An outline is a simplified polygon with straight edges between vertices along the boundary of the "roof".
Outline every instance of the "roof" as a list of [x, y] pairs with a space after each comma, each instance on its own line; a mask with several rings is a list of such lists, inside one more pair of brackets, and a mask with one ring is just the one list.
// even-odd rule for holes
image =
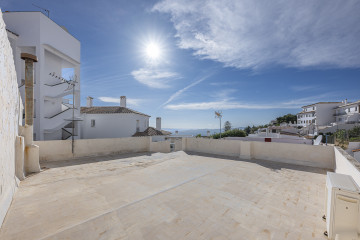
[[358, 101], [345, 104], [341, 105], [335, 108], [339, 108], [352, 105], [356, 104], [360, 104], [360, 100], [358, 100]]
[[313, 111], [303, 111], [298, 113], [298, 114], [311, 113], [315, 112], [315, 110], [311, 110]]
[[169, 135], [172, 133], [167, 131], [162, 130], [158, 130], [152, 127], [148, 127], [145, 131], [141, 132], [138, 132], [133, 135], [133, 137], [150, 136], [156, 136]]
[[16, 33], [8, 29], [5, 30], [12, 34], [18, 37], [19, 35]]
[[128, 108], [116, 106], [100, 106], [96, 107], [81, 107], [81, 111], [79, 112], [86, 114], [121, 114], [119, 113], [131, 114], [129, 113], [137, 114], [145, 116], [150, 117], [149, 115], [133, 110]]
[[76, 40], [80, 42], [79, 40], [65, 29], [60, 25], [53, 20], [42, 12], [43, 11], [4, 11], [3, 14], [18, 13], [38, 13], [43, 15], [44, 16], [52, 22], [56, 24], [58, 26], [64, 31]]
[[319, 104], [330, 104], [343, 103], [341, 102], [318, 102], [316, 103], [303, 106], [302, 107], [302, 108], [312, 106]]

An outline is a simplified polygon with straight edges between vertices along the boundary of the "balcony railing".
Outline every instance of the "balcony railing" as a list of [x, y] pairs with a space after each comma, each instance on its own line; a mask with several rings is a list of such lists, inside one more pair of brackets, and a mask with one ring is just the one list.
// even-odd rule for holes
[[48, 117], [46, 117], [44, 118], [51, 119], [63, 113], [68, 111], [69, 110], [73, 108], [68, 108], [60, 112], [55, 114], [55, 115]]

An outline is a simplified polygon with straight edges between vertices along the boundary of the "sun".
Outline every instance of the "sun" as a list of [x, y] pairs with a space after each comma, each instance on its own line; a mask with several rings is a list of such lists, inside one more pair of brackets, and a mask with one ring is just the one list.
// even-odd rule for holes
[[147, 44], [145, 51], [147, 57], [151, 60], [158, 60], [161, 56], [161, 49], [159, 45], [155, 43], [151, 43]]

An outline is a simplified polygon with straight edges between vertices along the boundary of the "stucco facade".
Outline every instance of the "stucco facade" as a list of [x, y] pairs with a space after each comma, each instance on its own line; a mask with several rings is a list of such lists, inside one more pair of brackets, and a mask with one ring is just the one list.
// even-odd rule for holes
[[326, 126], [331, 124], [331, 123], [335, 122], [334, 109], [340, 105], [341, 105], [341, 102], [321, 102], [317, 103], [305, 106], [302, 107], [302, 112], [298, 113], [297, 116], [297, 122], [298, 126], [306, 127], [311, 125], [316, 126]]
[[18, 183], [15, 173], [15, 144], [18, 133], [18, 128], [21, 109], [21, 104], [17, 81], [15, 68], [10, 44], [7, 37], [7, 34], [1, 11], [0, 12], [0, 150], [1, 148], [0, 155], [0, 227], [11, 203], [12, 198], [16, 190]]
[[336, 121], [337, 124], [349, 124], [360, 123], [360, 100], [352, 103], [350, 103], [346, 102], [335, 109], [335, 113]]
[[[6, 24], [6, 28], [11, 31], [8, 35], [14, 54], [14, 59], [17, 75], [17, 80], [22, 98], [23, 100], [24, 90], [23, 80], [25, 79], [24, 64], [19, 55], [25, 52], [35, 55], [39, 60], [35, 67], [34, 90], [34, 140], [48, 140], [63, 139], [65, 130], [69, 130], [67, 125], [70, 123], [64, 119], [72, 119], [72, 108], [75, 107], [75, 116], [79, 117], [80, 97], [80, 42], [64, 29], [40, 12], [6, 12], [4, 15], [4, 20]], [[65, 70], [77, 76], [77, 81], [75, 89], [75, 104], [72, 103], [72, 97], [73, 91], [68, 89], [68, 84], [59, 78], [63, 76]], [[78, 135], [79, 127], [74, 131]], [[50, 73], [59, 77], [50, 76]]]
[[149, 116], [131, 113], [116, 113], [112, 114], [82, 114], [82, 131], [81, 139], [106, 138], [115, 138], [130, 137], [138, 131], [144, 131], [149, 125]]

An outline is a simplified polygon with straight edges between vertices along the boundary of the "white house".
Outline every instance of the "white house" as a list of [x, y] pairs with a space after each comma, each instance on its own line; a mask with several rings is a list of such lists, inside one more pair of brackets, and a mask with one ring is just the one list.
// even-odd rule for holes
[[360, 123], [360, 100], [350, 103], [349, 104], [347, 100], [345, 100], [341, 105], [335, 108], [335, 113], [336, 123], [339, 124], [347, 124]]
[[134, 110], [127, 108], [126, 103], [126, 97], [122, 96], [120, 99], [120, 106], [93, 106], [91, 97], [87, 97], [87, 107], [81, 107], [81, 116], [83, 120], [81, 123], [82, 128], [81, 133], [81, 138], [85, 139], [102, 138], [112, 138], [131, 137], [136, 133], [145, 131], [149, 126], [149, 120], [150, 116], [146, 114], [138, 112]]
[[337, 107], [343, 103], [340, 102], [320, 102], [309, 105], [303, 106], [302, 108], [302, 112], [298, 113], [297, 116], [297, 122], [298, 126], [306, 127], [310, 125], [317, 126], [324, 126], [329, 125], [334, 122], [335, 122], [334, 112], [334, 108]]
[[[37, 56], [38, 62], [35, 66], [34, 89], [34, 140], [50, 140], [65, 139], [71, 136], [72, 130], [72, 125], [70, 119], [72, 119], [74, 108], [74, 116], [79, 118], [80, 114], [79, 108], [80, 106], [80, 42], [65, 29], [40, 12], [4, 12], [3, 16], [6, 26], [8, 37], [13, 51], [15, 66], [19, 88], [23, 100], [24, 102], [24, 89], [25, 69], [24, 62], [20, 57], [20, 53], [29, 53]], [[74, 104], [73, 101], [73, 91], [69, 86], [62, 78], [65, 71], [77, 76], [77, 82], [75, 85]], [[79, 135], [79, 128], [77, 123], [75, 123], [74, 135]]]

